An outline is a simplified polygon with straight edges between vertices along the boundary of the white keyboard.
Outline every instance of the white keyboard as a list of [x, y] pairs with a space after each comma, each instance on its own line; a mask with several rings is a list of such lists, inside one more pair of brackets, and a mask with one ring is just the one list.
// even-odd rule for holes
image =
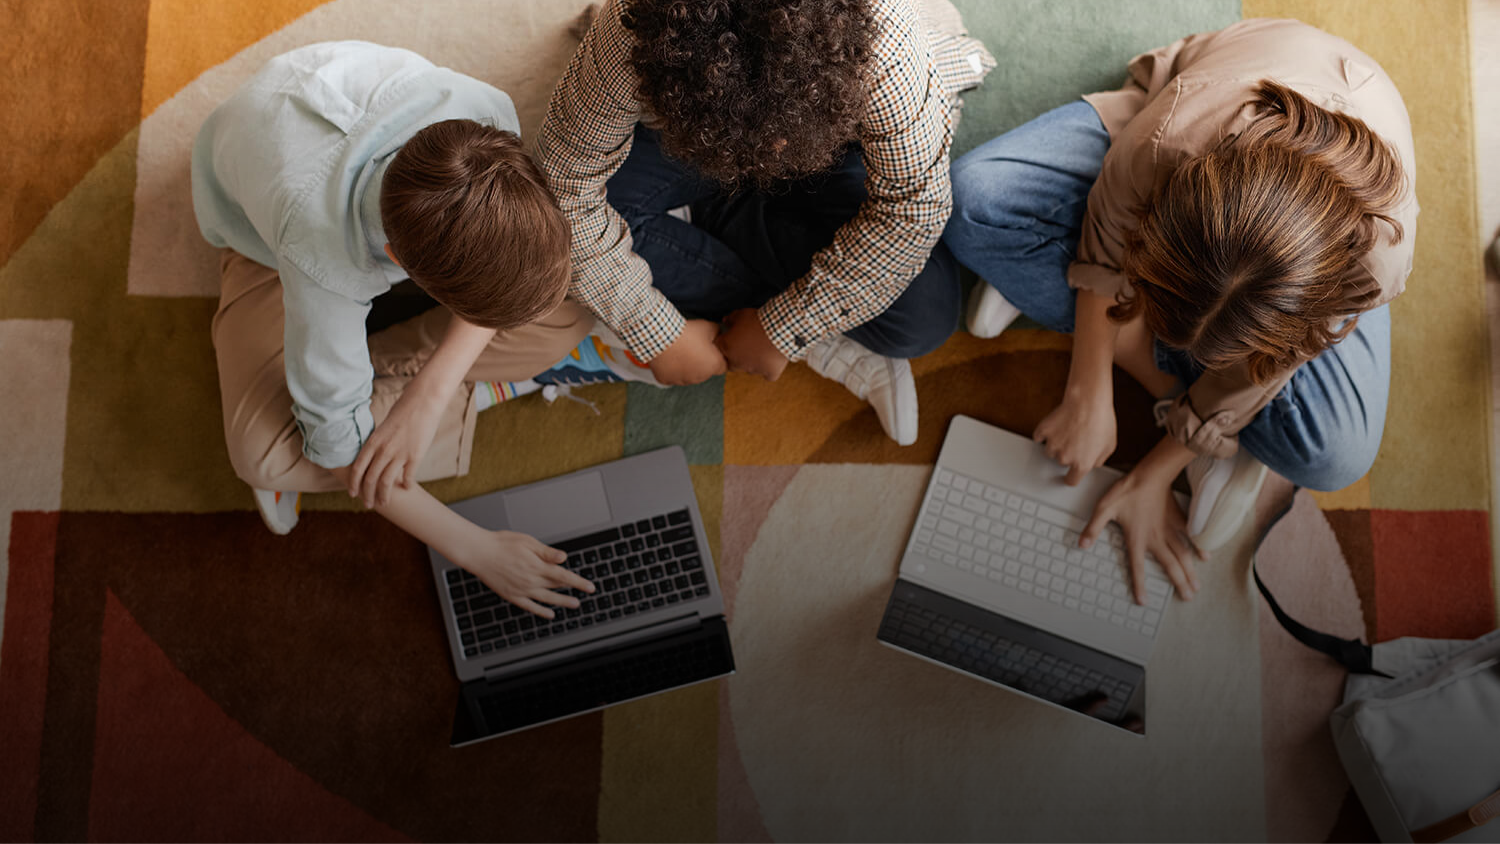
[[1021, 592], [1144, 636], [1154, 637], [1172, 587], [1158, 572], [1148, 570], [1145, 606], [1134, 603], [1129, 582], [1128, 563], [1119, 529], [1111, 525], [1088, 550], [1078, 548], [1079, 534], [1087, 522], [1048, 505], [939, 467], [912, 538], [910, 554], [994, 581]]

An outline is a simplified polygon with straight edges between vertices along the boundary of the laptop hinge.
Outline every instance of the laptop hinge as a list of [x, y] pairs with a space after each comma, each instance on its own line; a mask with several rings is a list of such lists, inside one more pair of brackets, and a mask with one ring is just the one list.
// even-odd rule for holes
[[552, 664], [569, 660], [578, 656], [581, 651], [598, 647], [602, 643], [607, 643], [610, 648], [627, 645], [644, 639], [667, 635], [701, 624], [699, 616], [695, 611], [684, 615], [668, 618], [642, 627], [619, 633], [605, 633], [598, 637], [559, 649], [519, 660], [484, 667], [484, 678], [490, 680], [503, 678], [518, 673], [533, 671]]

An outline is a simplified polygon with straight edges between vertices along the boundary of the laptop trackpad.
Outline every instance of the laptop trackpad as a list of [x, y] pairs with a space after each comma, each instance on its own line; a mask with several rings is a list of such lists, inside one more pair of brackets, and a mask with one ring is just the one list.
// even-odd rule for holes
[[510, 528], [546, 540], [610, 521], [610, 511], [601, 474], [597, 471], [584, 474], [506, 494], [504, 500]]

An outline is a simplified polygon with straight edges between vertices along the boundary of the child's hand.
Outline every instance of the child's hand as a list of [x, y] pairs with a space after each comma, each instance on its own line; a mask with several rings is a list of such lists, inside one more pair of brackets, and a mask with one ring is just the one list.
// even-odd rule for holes
[[541, 603], [572, 608], [580, 606], [578, 599], [551, 590], [572, 588], [589, 593], [596, 591], [592, 583], [561, 565], [566, 559], [565, 552], [546, 546], [529, 535], [508, 531], [483, 531], [480, 540], [469, 548], [464, 560], [454, 560], [474, 574], [499, 596], [527, 611], [548, 619], [555, 617], [555, 612]]
[[366, 507], [384, 506], [389, 500], [392, 488], [397, 484], [408, 488], [415, 480], [415, 473], [432, 442], [443, 410], [442, 402], [408, 388], [394, 404], [389, 414], [373, 431], [350, 468], [348, 491], [350, 495], [362, 498]]
[[777, 380], [790, 361], [771, 342], [763, 327], [757, 312], [753, 309], [741, 309], [727, 315], [723, 323], [724, 331], [717, 336], [716, 344], [723, 354], [729, 367], [734, 370], [759, 375], [771, 381]]
[[718, 325], [710, 321], [696, 319], [687, 321], [683, 331], [675, 341], [651, 360], [648, 365], [656, 379], [663, 385], [688, 385], [700, 383], [725, 372], [727, 365], [724, 357], [715, 343], [718, 333]]
[[1111, 394], [1076, 397], [1069, 396], [1037, 425], [1032, 438], [1044, 447], [1045, 454], [1069, 469], [1064, 482], [1075, 486], [1092, 470], [1102, 465], [1116, 448], [1116, 425]]
[[1186, 534], [1186, 518], [1171, 491], [1171, 477], [1162, 478], [1164, 473], [1142, 472], [1139, 467], [1115, 483], [1098, 502], [1092, 516], [1080, 536], [1080, 547], [1089, 547], [1111, 521], [1117, 522], [1123, 532], [1135, 602], [1141, 604], [1146, 603], [1145, 555], [1149, 553], [1161, 565], [1182, 599], [1191, 599], [1200, 587], [1194, 564], [1203, 558]]

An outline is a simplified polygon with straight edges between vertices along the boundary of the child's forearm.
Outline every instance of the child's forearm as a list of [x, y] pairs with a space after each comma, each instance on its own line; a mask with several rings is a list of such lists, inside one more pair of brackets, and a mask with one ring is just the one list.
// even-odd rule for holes
[[1177, 476], [1197, 455], [1187, 445], [1167, 435], [1160, 440], [1132, 471], [1143, 479], [1170, 484]]
[[445, 403], [467, 374], [482, 351], [495, 335], [495, 330], [475, 326], [455, 316], [450, 322], [434, 353], [406, 390], [440, 403]]
[[[391, 489], [387, 502], [372, 509], [417, 539], [434, 548], [445, 557], [467, 568], [477, 542], [482, 538], [483, 529], [456, 513], [433, 496], [418, 483], [405, 487], [398, 484]], [[330, 470], [346, 488], [349, 481], [350, 466]]]
[[1115, 346], [1119, 327], [1107, 317], [1107, 310], [1112, 304], [1111, 300], [1096, 295], [1087, 290], [1081, 289], [1077, 292], [1074, 342], [1067, 384], [1067, 393], [1074, 398], [1112, 398], [1112, 368]]

